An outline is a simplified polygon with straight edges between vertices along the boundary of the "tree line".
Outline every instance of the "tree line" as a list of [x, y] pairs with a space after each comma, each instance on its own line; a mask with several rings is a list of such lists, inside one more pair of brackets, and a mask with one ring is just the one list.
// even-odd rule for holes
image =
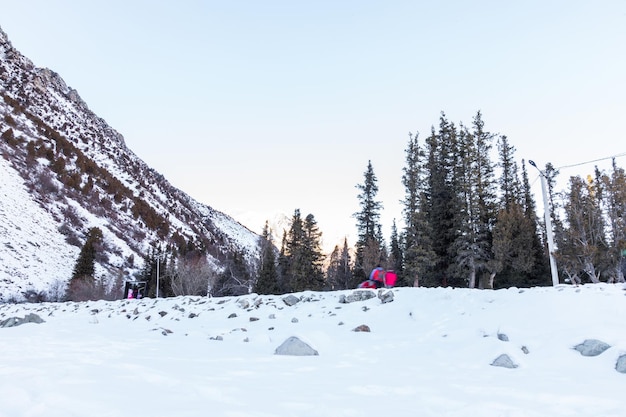
[[[506, 136], [488, 132], [480, 110], [474, 117], [470, 126], [450, 122], [442, 111], [437, 128], [433, 125], [429, 136], [421, 140], [418, 134], [409, 134], [401, 180], [405, 190], [402, 215], [404, 227], [399, 231], [394, 220], [388, 244], [384, 239], [380, 219], [383, 206], [377, 199], [378, 185], [372, 162], [368, 161], [361, 185], [357, 183], [359, 210], [354, 214], [358, 237], [354, 248], [337, 245], [328, 257], [325, 272], [321, 268], [320, 234], [316, 227], [311, 234], [303, 227], [299, 209], [294, 215], [291, 226], [278, 250], [274, 249], [267, 223], [262, 237], [264, 250], [254, 291], [260, 293], [279, 293], [287, 291], [355, 288], [378, 265], [398, 273], [398, 285], [408, 286], [484, 288], [528, 287], [550, 285], [551, 280], [545, 223], [539, 220], [527, 169], [527, 161], [516, 162], [515, 149]], [[549, 162], [542, 172], [547, 177], [550, 213], [556, 245], [555, 257], [559, 267], [560, 282], [623, 282], [626, 250], [626, 176], [613, 160], [612, 173], [607, 174], [596, 168], [595, 177], [570, 177], [569, 191], [555, 192], [558, 171]], [[307, 215], [308, 224], [315, 224], [313, 216]]]
[[[257, 265], [248, 265], [238, 253], [228, 259], [224, 270], [216, 271], [208, 262], [201, 243], [195, 242], [162, 249], [157, 246], [146, 258], [144, 270], [136, 277], [149, 283], [147, 296], [156, 296], [157, 282], [160, 296], [195, 295], [227, 296], [249, 293], [276, 294], [309, 290], [335, 290], [355, 288], [377, 265], [396, 272], [399, 286], [497, 288], [543, 286], [552, 284], [545, 222], [539, 220], [525, 160], [517, 161], [514, 147], [505, 135], [488, 132], [479, 110], [469, 126], [451, 123], [443, 112], [425, 139], [410, 133], [405, 153], [402, 181], [405, 193], [402, 203], [402, 228], [392, 225], [389, 242], [384, 239], [380, 218], [383, 205], [377, 198], [378, 182], [372, 162], [368, 161], [362, 183], [356, 185], [359, 210], [353, 214], [357, 230], [357, 240], [354, 247], [349, 247], [346, 239], [326, 257], [321, 246], [322, 235], [313, 214], [304, 216], [296, 209], [280, 243], [274, 242], [273, 233], [266, 221], [260, 240], [261, 254]], [[559, 172], [549, 162], [541, 172], [546, 178], [551, 220], [556, 250], [553, 254], [557, 262], [560, 282], [624, 282], [624, 257], [626, 253], [626, 173], [613, 161], [611, 173], [605, 173], [596, 167], [594, 177], [570, 177], [567, 191], [556, 192], [555, 187]], [[85, 292], [80, 277], [92, 275], [94, 252], [101, 236], [95, 229], [89, 235], [75, 269], [69, 289], [76, 293]]]

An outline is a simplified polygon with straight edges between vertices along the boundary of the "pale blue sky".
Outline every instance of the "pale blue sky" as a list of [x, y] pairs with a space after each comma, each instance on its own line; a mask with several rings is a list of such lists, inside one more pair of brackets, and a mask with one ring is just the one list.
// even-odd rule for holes
[[[626, 1], [311, 1], [156, 1], [0, 0], [0, 25], [16, 48], [36, 64], [57, 71], [97, 114], [123, 135], [129, 148], [192, 197], [230, 215], [256, 232], [278, 212], [291, 216], [296, 208], [317, 218], [327, 247], [355, 237], [353, 213], [359, 210], [355, 185], [362, 182], [368, 160], [372, 160], [383, 204], [383, 231], [388, 238], [392, 219], [402, 220], [400, 201], [404, 196], [401, 178], [408, 133], [419, 131], [423, 139], [444, 110], [451, 122], [468, 124], [480, 109], [488, 130], [507, 135], [517, 150], [518, 159], [534, 159], [541, 167], [548, 161], [559, 167], [626, 152], [624, 124], [626, 113]], [[562, 178], [592, 172], [593, 164], [563, 171]]]

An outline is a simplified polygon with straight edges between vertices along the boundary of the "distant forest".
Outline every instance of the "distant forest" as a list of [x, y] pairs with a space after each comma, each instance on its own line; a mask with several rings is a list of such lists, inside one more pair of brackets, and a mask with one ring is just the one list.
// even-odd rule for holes
[[[542, 286], [552, 284], [547, 238], [543, 214], [539, 217], [530, 187], [527, 161], [517, 162], [514, 148], [505, 136], [491, 133], [485, 129], [482, 114], [478, 111], [470, 126], [454, 125], [441, 113], [438, 128], [433, 127], [429, 136], [422, 140], [415, 134], [410, 133], [401, 181], [405, 189], [403, 204], [403, 231], [393, 225], [389, 243], [383, 237], [380, 221], [382, 205], [377, 199], [378, 185], [372, 162], [368, 162], [362, 184], [357, 184], [359, 209], [355, 214], [358, 238], [354, 248], [336, 246], [326, 263], [320, 245], [321, 234], [312, 214], [303, 218], [297, 209], [276, 253], [267, 224], [262, 238], [265, 242], [254, 291], [260, 293], [280, 293], [292, 291], [355, 288], [378, 265], [398, 274], [398, 285], [435, 287], [496, 288]], [[569, 191], [557, 195], [554, 188], [558, 171], [549, 163], [543, 169], [534, 166], [546, 180], [555, 250], [553, 254], [561, 283], [624, 282], [624, 255], [626, 251], [626, 174], [613, 160], [612, 171], [608, 173], [595, 169], [595, 177], [569, 177]]]

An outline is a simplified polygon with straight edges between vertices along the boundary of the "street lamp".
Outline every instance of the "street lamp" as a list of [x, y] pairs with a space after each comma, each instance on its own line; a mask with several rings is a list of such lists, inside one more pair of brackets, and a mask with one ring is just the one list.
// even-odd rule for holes
[[160, 278], [159, 269], [160, 263], [162, 255], [163, 254], [160, 254], [156, 256], [156, 298], [159, 298], [159, 276]]
[[553, 233], [547, 191], [547, 179], [544, 172], [538, 168], [534, 161], [528, 160], [529, 164], [536, 168], [540, 174], [544, 206], [544, 214], [548, 244], [548, 248], [553, 287], [559, 284], [558, 272], [556, 262], [554, 255], [555, 250], [554, 245]]

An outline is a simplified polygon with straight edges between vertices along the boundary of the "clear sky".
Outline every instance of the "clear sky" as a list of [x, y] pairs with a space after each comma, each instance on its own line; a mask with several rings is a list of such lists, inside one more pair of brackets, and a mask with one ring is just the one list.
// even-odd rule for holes
[[[425, 138], [443, 110], [451, 122], [470, 125], [474, 114], [481, 109], [487, 130], [507, 135], [519, 159], [534, 159], [541, 168], [549, 161], [557, 168], [624, 153], [626, 106], [626, 1], [408, 1], [158, 1], [0, 0], [0, 25], [14, 46], [36, 64], [57, 71], [69, 86], [75, 88], [91, 109], [125, 137], [128, 147], [171, 182], [196, 199], [230, 215], [256, 232], [281, 212], [290, 218], [296, 208], [317, 218], [327, 248], [342, 242], [345, 235], [352, 245], [356, 233], [353, 213], [359, 210], [356, 185], [360, 183], [370, 159], [378, 180], [384, 234], [388, 238], [394, 217], [401, 224], [403, 190], [401, 179], [409, 131]], [[593, 163], [562, 170], [562, 178], [593, 172]], [[536, 171], [530, 178], [538, 186]], [[617, 161], [626, 166], [626, 157]]]

